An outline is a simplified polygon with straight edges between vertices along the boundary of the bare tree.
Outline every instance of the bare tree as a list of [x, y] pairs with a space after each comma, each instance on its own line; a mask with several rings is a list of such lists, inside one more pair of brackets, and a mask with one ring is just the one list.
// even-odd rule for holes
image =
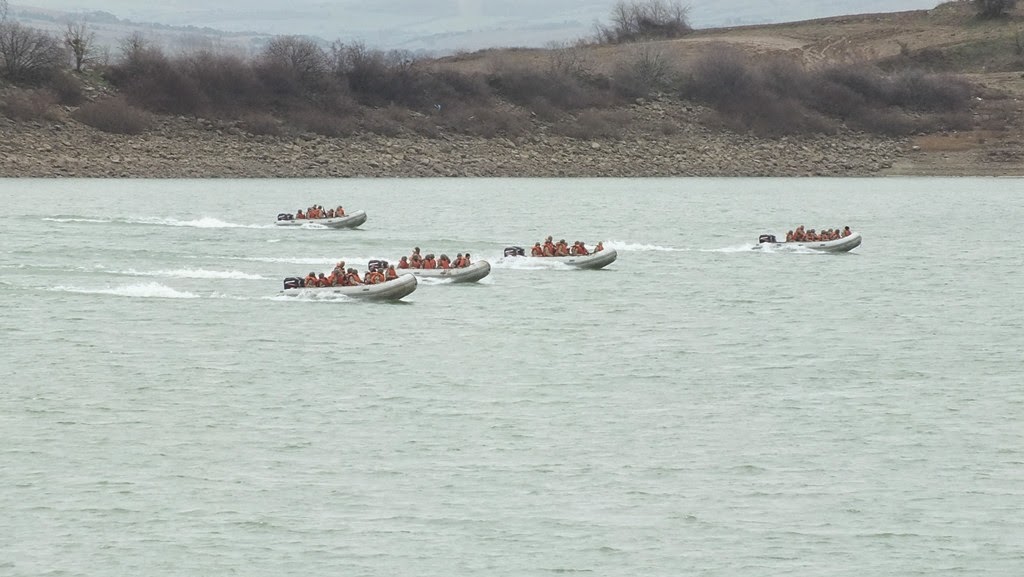
[[131, 63], [139, 61], [151, 48], [151, 44], [149, 40], [139, 32], [137, 31], [119, 41], [119, 49], [122, 60], [127, 63]]
[[328, 58], [325, 52], [313, 41], [297, 36], [279, 36], [272, 39], [263, 51], [263, 58], [270, 62], [282, 65], [296, 73], [299, 77], [308, 79], [321, 76], [328, 70]]
[[92, 61], [95, 33], [90, 30], [84, 21], [78, 21], [76, 22], [68, 22], [63, 33], [63, 39], [65, 44], [70, 50], [75, 62], [75, 68], [76, 72], [81, 72], [83, 65]]
[[12, 82], [38, 82], [61, 67], [65, 61], [66, 54], [60, 41], [56, 38], [43, 31], [21, 25], [13, 21], [0, 24], [0, 76]]

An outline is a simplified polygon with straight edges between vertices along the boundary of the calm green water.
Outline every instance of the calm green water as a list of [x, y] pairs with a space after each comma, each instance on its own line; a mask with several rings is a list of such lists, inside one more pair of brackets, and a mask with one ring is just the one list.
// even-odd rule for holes
[[[565, 573], [632, 576], [708, 576], [1020, 575], [1024, 567], [1024, 265], [1017, 237], [1024, 218], [1024, 181], [995, 179], [752, 180], [678, 180], [0, 181], [0, 375], [0, 575], [163, 576], [210, 575], [529, 576]], [[408, 253], [412, 247], [491, 260], [492, 276], [471, 286], [423, 283], [404, 305], [278, 298], [281, 277]], [[504, 262], [502, 247], [528, 244], [547, 235], [615, 247], [620, 259], [604, 271], [580, 271]], [[848, 255], [750, 251], [759, 232], [781, 233], [800, 223], [816, 228], [848, 225], [864, 234], [864, 244]], [[362, 231], [280, 230], [270, 224], [275, 215], [315, 203], [368, 211]]]

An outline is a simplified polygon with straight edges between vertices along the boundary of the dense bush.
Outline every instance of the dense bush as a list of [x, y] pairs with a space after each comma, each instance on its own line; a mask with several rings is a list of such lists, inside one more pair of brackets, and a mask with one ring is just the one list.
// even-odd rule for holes
[[57, 100], [53, 92], [47, 89], [9, 89], [0, 99], [0, 110], [9, 118], [17, 120], [30, 120], [49, 119], [54, 117], [54, 110]]
[[706, 103], [717, 111], [723, 124], [735, 130], [752, 132], [763, 135], [833, 131], [838, 121], [862, 130], [885, 134], [907, 134], [922, 127], [945, 126], [969, 105], [970, 86], [962, 80], [908, 69], [889, 74], [868, 65], [842, 65], [809, 72], [791, 61], [777, 60], [757, 63], [735, 51], [717, 50], [695, 64], [683, 81], [682, 96]]
[[978, 16], [984, 18], [995, 18], [1003, 16], [1010, 11], [1016, 6], [1017, 0], [973, 0], [976, 8]]
[[150, 114], [131, 105], [120, 98], [109, 98], [84, 105], [72, 114], [76, 120], [105, 132], [120, 134], [138, 134], [150, 129], [154, 121]]

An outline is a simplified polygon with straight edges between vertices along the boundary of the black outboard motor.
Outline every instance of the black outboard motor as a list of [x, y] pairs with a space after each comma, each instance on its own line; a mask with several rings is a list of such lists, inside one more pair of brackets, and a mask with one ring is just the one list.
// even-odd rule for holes
[[289, 213], [279, 213], [277, 216], [277, 220], [280, 221], [289, 221], [294, 220], [294, 215], [293, 215]]
[[368, 269], [372, 272], [385, 272], [389, 266], [389, 263], [385, 260], [380, 260], [376, 259], [374, 260], [370, 260], [368, 264]]
[[297, 277], [289, 277], [284, 279], [284, 289], [304, 288], [305, 282], [303, 278]]
[[763, 234], [759, 236], [759, 244], [766, 243], [776, 243], [777, 241], [775, 236], [770, 234]]
[[512, 246], [514, 247], [508, 247], [504, 249], [504, 257], [517, 256], [525, 256], [525, 250], [521, 247]]

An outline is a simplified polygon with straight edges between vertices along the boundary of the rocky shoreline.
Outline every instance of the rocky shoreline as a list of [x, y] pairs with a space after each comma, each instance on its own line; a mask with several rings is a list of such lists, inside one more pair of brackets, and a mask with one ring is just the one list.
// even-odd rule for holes
[[890, 174], [900, 165], [912, 165], [913, 147], [908, 139], [893, 139], [857, 133], [764, 139], [708, 129], [697, 120], [704, 111], [680, 104], [649, 102], [634, 106], [634, 116], [671, 117], [674, 129], [667, 135], [628, 131], [617, 139], [580, 140], [541, 132], [514, 138], [483, 138], [452, 134], [434, 138], [413, 135], [393, 137], [368, 134], [335, 139], [313, 134], [284, 137], [254, 136], [240, 129], [237, 123], [182, 117], [161, 117], [149, 132], [133, 136], [105, 133], [71, 120], [17, 122], [0, 118], [0, 177], [254, 178], [405, 177], [731, 177], [839, 176], [856, 177]]

